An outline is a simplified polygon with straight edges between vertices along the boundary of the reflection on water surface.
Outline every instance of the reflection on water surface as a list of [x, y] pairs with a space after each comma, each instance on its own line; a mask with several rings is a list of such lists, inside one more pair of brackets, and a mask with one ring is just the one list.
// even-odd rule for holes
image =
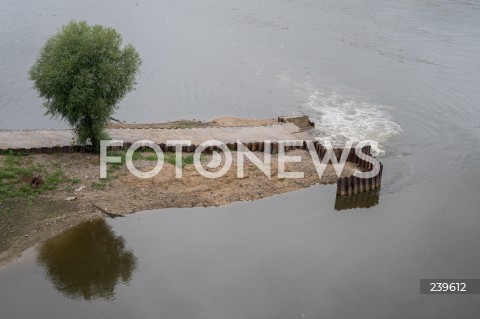
[[346, 210], [356, 208], [369, 208], [378, 205], [379, 202], [380, 192], [378, 189], [377, 191], [373, 191], [365, 193], [352, 196], [336, 196], [334, 209], [338, 211]]
[[137, 265], [136, 258], [131, 250], [126, 248], [124, 239], [116, 235], [108, 224], [103, 219], [81, 224], [68, 230], [62, 234], [49, 240], [39, 248], [37, 262], [45, 268], [47, 275], [55, 287], [65, 295], [74, 299], [82, 298], [86, 300], [99, 299], [114, 299], [115, 287], [120, 282], [128, 283]]

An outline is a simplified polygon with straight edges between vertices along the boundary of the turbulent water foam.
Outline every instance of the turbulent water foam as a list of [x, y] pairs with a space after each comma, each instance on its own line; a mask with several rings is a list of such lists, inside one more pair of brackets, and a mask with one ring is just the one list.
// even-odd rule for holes
[[288, 83], [294, 86], [297, 92], [305, 96], [305, 101], [302, 105], [305, 112], [309, 114], [314, 122], [316, 128], [314, 132], [316, 139], [322, 142], [330, 141], [333, 144], [343, 144], [348, 140], [356, 141], [369, 140], [375, 141], [379, 144], [377, 148], [372, 148], [373, 155], [384, 156], [385, 152], [382, 145], [387, 139], [401, 132], [402, 128], [398, 124], [393, 121], [391, 116], [388, 112], [390, 108], [386, 106], [368, 103], [363, 101], [359, 101], [352, 98], [347, 98], [337, 92], [325, 93], [317, 89], [309, 83], [298, 83], [291, 80], [288, 74], [281, 74], [279, 77], [282, 82]]

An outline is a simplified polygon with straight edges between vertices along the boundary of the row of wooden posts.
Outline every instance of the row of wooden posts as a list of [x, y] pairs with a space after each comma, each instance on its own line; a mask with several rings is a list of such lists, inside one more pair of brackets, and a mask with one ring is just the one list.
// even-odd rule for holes
[[340, 177], [337, 181], [337, 195], [345, 196], [349, 196], [367, 192], [376, 190], [381, 187], [381, 181], [383, 170], [383, 164], [379, 162], [380, 166], [379, 173], [373, 177], [367, 178], [360, 178], [353, 175], [345, 177]]
[[[348, 196], [375, 190], [380, 188], [383, 166], [380, 162], [380, 173], [374, 177], [365, 179], [354, 176], [342, 177], [337, 180], [337, 194], [343, 196]], [[74, 153], [87, 153], [92, 151], [88, 146], [78, 145], [72, 145], [70, 146], [62, 146], [31, 148], [28, 149], [24, 148], [0, 150], [0, 153], [10, 153], [27, 155], [32, 154]], [[298, 145], [292, 145], [284, 144], [285, 151], [296, 149], [308, 150], [307, 143], [312, 142], [321, 161], [328, 151], [322, 144], [316, 141], [304, 141], [298, 142]], [[373, 169], [373, 164], [356, 155], [354, 144], [348, 154], [346, 161], [354, 163], [363, 173]], [[242, 144], [249, 150], [263, 152], [266, 146], [266, 142], [250, 142]], [[157, 144], [163, 152], [175, 152], [175, 145]], [[282, 145], [277, 142], [270, 142], [270, 152], [275, 155]], [[131, 147], [132, 143], [127, 142], [120, 146], [108, 147], [112, 150], [125, 150]], [[187, 153], [196, 151], [197, 145], [191, 145], [189, 146], [182, 146], [182, 151]], [[338, 160], [340, 159], [344, 150], [343, 148], [334, 148], [333, 150]], [[238, 143], [225, 143], [230, 150], [235, 151], [239, 150]], [[364, 146], [361, 153], [371, 156], [371, 146]], [[205, 149], [206, 153], [212, 152], [217, 146], [210, 146]], [[141, 146], [139, 150], [145, 150], [149, 146]]]

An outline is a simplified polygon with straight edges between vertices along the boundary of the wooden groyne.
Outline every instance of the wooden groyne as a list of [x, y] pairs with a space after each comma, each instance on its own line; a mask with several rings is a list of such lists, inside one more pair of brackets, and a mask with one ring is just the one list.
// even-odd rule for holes
[[[349, 196], [372, 191], [379, 189], [381, 186], [381, 182], [383, 171], [383, 165], [380, 161], [379, 164], [380, 166], [378, 174], [372, 177], [368, 178], [363, 178], [357, 177], [353, 175], [345, 177], [342, 177], [337, 180], [337, 195], [345, 196]], [[350, 158], [362, 172], [368, 172], [373, 170], [373, 164], [369, 162], [362, 159], [355, 154], [348, 158]], [[362, 149], [362, 153], [372, 156], [371, 151], [371, 146], [366, 146]]]
[[381, 187], [381, 181], [383, 169], [383, 165], [384, 164], [380, 163], [380, 169], [379, 173], [375, 176], [370, 178], [360, 178], [353, 175], [348, 177], [342, 177], [337, 180], [337, 194], [343, 196], [349, 196], [367, 192], [376, 190]]

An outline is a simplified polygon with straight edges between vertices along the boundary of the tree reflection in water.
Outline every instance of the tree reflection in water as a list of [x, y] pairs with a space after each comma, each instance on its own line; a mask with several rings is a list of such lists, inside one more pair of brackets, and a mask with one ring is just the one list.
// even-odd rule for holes
[[46, 273], [55, 287], [65, 295], [74, 299], [84, 298], [86, 300], [102, 299], [106, 300], [113, 299], [116, 285], [121, 281], [125, 283], [129, 282], [137, 265], [136, 258], [131, 250], [126, 249], [124, 239], [116, 235], [108, 224], [103, 220], [95, 220], [95, 221], [83, 223], [66, 231], [60, 235], [47, 241], [40, 247], [37, 259], [39, 264], [45, 267]]

